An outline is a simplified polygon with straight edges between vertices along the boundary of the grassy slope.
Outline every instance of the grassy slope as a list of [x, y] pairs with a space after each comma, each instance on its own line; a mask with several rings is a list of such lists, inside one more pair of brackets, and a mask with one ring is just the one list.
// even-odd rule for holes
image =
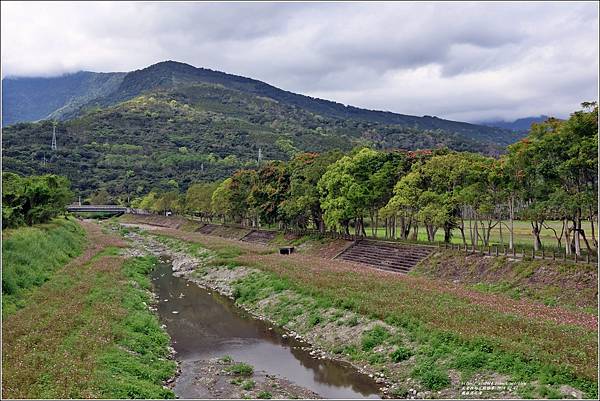
[[584, 263], [577, 264], [571, 263], [552, 262], [548, 260], [525, 260], [511, 261], [506, 258], [487, 258], [474, 255], [466, 256], [462, 252], [448, 250], [434, 254], [410, 273], [444, 280], [469, 286], [476, 290], [489, 293], [504, 294], [514, 299], [530, 299], [538, 301], [550, 306], [561, 306], [597, 315], [598, 303], [597, 292], [598, 274], [596, 265]]
[[[559, 325], [537, 316], [521, 316], [496, 310], [495, 306], [472, 303], [467, 299], [445, 292], [441, 288], [429, 285], [430, 281], [421, 278], [387, 274], [376, 270], [348, 269], [340, 263], [303, 255], [283, 258], [278, 255], [266, 253], [264, 247], [253, 248], [249, 245], [193, 233], [185, 233], [172, 230], [159, 230], [160, 234], [178, 237], [216, 251], [219, 256], [217, 262], [222, 264], [251, 266], [264, 271], [266, 275], [249, 278], [243, 284], [246, 289], [241, 289], [242, 300], [256, 300], [274, 291], [282, 291], [289, 288], [319, 300], [321, 304], [341, 307], [383, 320], [407, 332], [408, 340], [417, 344], [417, 362], [412, 376], [418, 378], [425, 372], [457, 368], [461, 373], [488, 370], [511, 375], [514, 379], [546, 385], [568, 384], [584, 390], [589, 398], [597, 394], [597, 333], [578, 325], [564, 324]], [[553, 388], [539, 387], [536, 391], [527, 386], [522, 396], [542, 395]]]
[[[118, 255], [118, 247], [125, 246], [122, 241], [101, 233], [98, 228], [86, 225], [90, 245], [82, 256], [55, 272], [50, 279], [30, 295], [23, 307], [3, 320], [2, 378], [2, 398], [173, 398], [173, 393], [161, 385], [163, 381], [175, 373], [175, 363], [168, 359], [169, 337], [161, 328], [157, 319], [146, 307], [153, 301], [149, 292], [150, 283], [146, 275], [156, 262], [153, 258], [126, 259]], [[28, 252], [24, 246], [21, 251]]]
[[62, 219], [55, 219], [52, 223], [3, 231], [2, 252], [2, 292], [2, 317], [8, 316], [24, 305], [31, 292], [48, 280], [56, 269], [82, 252], [86, 240], [84, 230], [74, 221], [69, 221]]

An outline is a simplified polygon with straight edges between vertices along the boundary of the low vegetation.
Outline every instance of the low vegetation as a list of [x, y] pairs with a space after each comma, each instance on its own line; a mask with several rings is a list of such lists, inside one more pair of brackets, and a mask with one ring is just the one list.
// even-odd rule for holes
[[254, 370], [252, 366], [248, 364], [243, 362], [239, 362], [232, 365], [226, 368], [226, 372], [227, 371], [233, 374], [243, 376], [251, 376], [254, 372]]
[[411, 275], [428, 277], [461, 284], [484, 293], [505, 295], [516, 300], [524, 299], [534, 300], [550, 306], [560, 306], [597, 315], [598, 305], [597, 285], [598, 281], [598, 270], [596, 264], [566, 262], [546, 260], [508, 260], [511, 258], [489, 258], [477, 256], [466, 256], [464, 252], [446, 250], [435, 254], [417, 266]]
[[74, 220], [56, 219], [50, 223], [28, 227], [23, 227], [3, 231], [2, 252], [2, 316], [6, 317], [25, 305], [30, 294], [51, 278], [53, 274], [57, 269], [82, 252], [86, 242], [85, 232]]
[[[169, 338], [148, 306], [153, 303], [147, 273], [154, 267], [155, 259], [150, 257], [126, 259], [120, 255], [117, 246], [124, 245], [98, 229], [87, 225], [89, 247], [84, 256], [72, 262], [65, 268], [55, 267], [55, 273], [20, 304], [21, 308], [3, 319], [2, 332], [2, 394], [3, 398], [174, 398], [172, 391], [163, 387], [163, 382], [175, 374], [175, 362], [169, 359]], [[19, 248], [21, 258], [28, 254], [28, 247]], [[15, 248], [13, 257], [18, 258]]]

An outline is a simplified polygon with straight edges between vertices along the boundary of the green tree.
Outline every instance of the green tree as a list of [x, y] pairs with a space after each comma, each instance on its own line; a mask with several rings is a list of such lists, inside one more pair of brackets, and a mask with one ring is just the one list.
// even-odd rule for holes
[[64, 177], [51, 174], [39, 176], [20, 177], [11, 173], [3, 173], [3, 192], [2, 196], [3, 208], [3, 227], [16, 226], [24, 223], [29, 225], [46, 222], [65, 211], [65, 207], [73, 199], [73, 194], [70, 189], [70, 182]]
[[319, 180], [318, 187], [321, 197], [321, 206], [324, 212], [324, 219], [329, 226], [337, 228], [342, 227], [346, 233], [349, 233], [349, 222], [354, 221], [357, 235], [366, 235], [364, 220], [364, 216], [370, 216], [373, 227], [377, 225], [377, 218], [380, 207], [384, 205], [391, 194], [391, 187], [403, 170], [406, 159], [402, 154], [394, 152], [380, 152], [367, 148], [355, 150], [352, 154], [341, 158], [329, 166], [323, 177]]
[[227, 178], [216, 187], [212, 194], [211, 199], [211, 209], [214, 214], [222, 218], [224, 223], [228, 216], [232, 216], [233, 212], [233, 208], [231, 202], [231, 189], [232, 178]]
[[190, 186], [187, 191], [185, 197], [185, 206], [186, 210], [209, 220], [212, 220], [212, 209], [211, 205], [213, 192], [219, 186], [219, 182], [214, 182], [210, 183], [197, 183]]
[[318, 182], [325, 173], [328, 166], [340, 158], [343, 154], [338, 151], [334, 151], [321, 154], [315, 153], [304, 153], [296, 155], [288, 164], [288, 169], [290, 177], [290, 181], [289, 196], [284, 200], [280, 206], [281, 212], [285, 221], [292, 225], [306, 230], [311, 221], [315, 228], [324, 233], [325, 227], [321, 205], [319, 192], [317, 186]]
[[23, 178], [17, 174], [4, 172], [2, 175], [2, 228], [19, 226], [25, 223], [24, 216], [24, 208], [26, 201], [24, 194], [24, 186], [25, 186]]
[[278, 161], [271, 161], [262, 165], [257, 172], [249, 194], [248, 201], [249, 206], [256, 212], [260, 221], [270, 224], [281, 220], [284, 216], [280, 209], [280, 205], [286, 200], [289, 190], [289, 175], [285, 163]]

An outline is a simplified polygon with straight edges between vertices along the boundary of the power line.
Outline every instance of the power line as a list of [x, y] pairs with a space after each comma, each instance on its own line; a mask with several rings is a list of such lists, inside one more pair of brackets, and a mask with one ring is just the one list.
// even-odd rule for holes
[[56, 132], [56, 122], [53, 122], [53, 134], [52, 139], [51, 150], [57, 150]]

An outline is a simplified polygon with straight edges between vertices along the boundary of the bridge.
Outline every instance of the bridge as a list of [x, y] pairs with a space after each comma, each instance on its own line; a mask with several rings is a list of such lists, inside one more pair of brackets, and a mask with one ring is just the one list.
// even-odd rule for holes
[[135, 213], [135, 209], [117, 205], [83, 205], [76, 204], [67, 206], [66, 210], [69, 212], [98, 212], [119, 214], [126, 213]]

